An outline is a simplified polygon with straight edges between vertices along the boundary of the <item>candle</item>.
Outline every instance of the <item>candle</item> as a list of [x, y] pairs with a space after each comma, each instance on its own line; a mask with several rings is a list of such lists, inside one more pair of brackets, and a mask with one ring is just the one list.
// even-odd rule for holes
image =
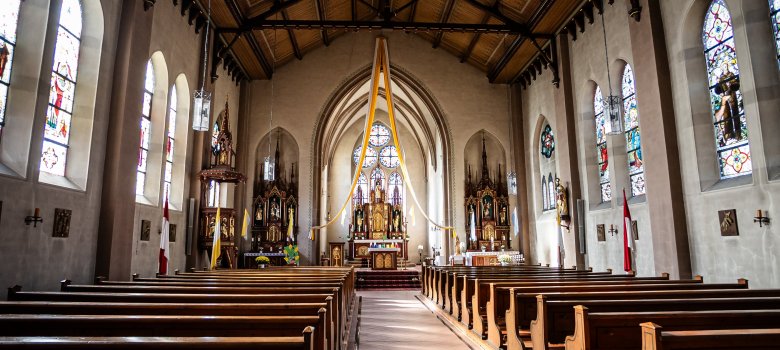
[[39, 216], [40, 212], [40, 208], [35, 208], [34, 211], [34, 217], [39, 217], [40, 215]]
[[762, 217], [762, 210], [760, 209], [758, 209], [756, 213], [756, 217], [760, 217], [758, 218]]

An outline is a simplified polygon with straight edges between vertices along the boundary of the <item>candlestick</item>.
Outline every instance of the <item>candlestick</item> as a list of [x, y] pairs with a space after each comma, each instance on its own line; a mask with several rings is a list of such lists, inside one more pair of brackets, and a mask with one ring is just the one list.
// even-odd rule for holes
[[35, 208], [34, 211], [34, 215], [35, 217], [39, 217], [40, 215], [39, 216], [40, 212], [40, 208]]

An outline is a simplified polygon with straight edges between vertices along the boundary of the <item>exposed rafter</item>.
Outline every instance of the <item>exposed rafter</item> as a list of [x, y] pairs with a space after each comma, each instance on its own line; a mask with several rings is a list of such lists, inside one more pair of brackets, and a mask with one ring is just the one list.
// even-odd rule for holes
[[[288, 27], [287, 31], [293, 50], [295, 56], [298, 60], [302, 60], [303, 57], [299, 46], [294, 32], [293, 29], [289, 28]], [[286, 11], [287, 10], [281, 10], [281, 13], [284, 21], [289, 21], [289, 17]]]
[[[254, 22], [260, 22], [267, 19], [284, 10], [298, 3], [303, 0], [290, 0], [284, 1], [278, 0], [273, 3], [270, 9], [256, 16], [246, 19], [247, 24], [251, 26]], [[237, 22], [241, 24], [245, 22]]]
[[[267, 20], [255, 24], [250, 29], [260, 30], [263, 29], [297, 29], [308, 30], [331, 29], [354, 30], [379, 30], [384, 29], [410, 31], [433, 31], [456, 32], [491, 33], [504, 34], [519, 34], [525, 30], [515, 26], [500, 24], [454, 23], [418, 22], [374, 21], [325, 20], [321, 21], [317, 20]], [[235, 32], [244, 31], [243, 29], [224, 29], [225, 32]], [[533, 37], [547, 38], [550, 35], [539, 35], [535, 34]]]
[[[245, 37], [254, 54], [255, 54], [259, 61], [265, 76], [270, 79], [272, 77], [273, 73], [272, 69], [253, 33], [248, 33]], [[226, 0], [226, 4], [227, 4], [232, 16], [236, 22], [240, 24], [244, 21], [244, 17], [240, 10], [235, 0]], [[270, 10], [261, 15], [269, 14]], [[291, 0], [286, 3], [292, 2]]]
[[[447, 23], [451, 15], [456, 0], [447, 0], [444, 10], [442, 16], [440, 23]], [[433, 48], [437, 48], [441, 43], [443, 36], [444, 32], [440, 31], [435, 36], [433, 44]]]
[[[530, 38], [534, 40], [534, 35], [527, 36], [552, 5], [553, 0], [544, 0], [543, 2], [534, 14], [527, 25], [521, 25], [523, 32], [515, 38], [503, 55], [491, 69], [488, 74], [489, 81], [493, 82], [503, 70], [526, 39]], [[498, 11], [484, 5], [475, 0], [466, 0], [470, 3], [506, 23], [506, 21], [517, 23], [505, 16]]]
[[357, 0], [351, 0], [351, 17], [352, 21], [357, 21]]
[[[317, 11], [318, 16], [318, 20], [325, 20], [326, 18], [322, 2], [322, 0], [315, 0], [315, 4]], [[320, 32], [323, 43], [326, 47], [330, 45], [330, 41], [328, 33], [329, 32], [325, 29], [321, 29]]]
[[[481, 33], [476, 33], [472, 38], [467, 48], [461, 56], [459, 61], [462, 63], [468, 60], [480, 37], [481, 37]], [[486, 12], [481, 21], [481, 24], [486, 24], [492, 16]], [[493, 8], [499, 4], [499, 0], [493, 0]]]

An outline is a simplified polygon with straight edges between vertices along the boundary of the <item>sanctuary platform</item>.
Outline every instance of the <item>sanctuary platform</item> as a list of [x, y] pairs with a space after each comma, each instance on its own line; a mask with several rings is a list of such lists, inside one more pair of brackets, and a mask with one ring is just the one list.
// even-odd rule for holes
[[412, 268], [405, 270], [374, 270], [366, 268], [360, 268], [356, 270], [356, 290], [421, 290], [420, 271], [416, 268]]

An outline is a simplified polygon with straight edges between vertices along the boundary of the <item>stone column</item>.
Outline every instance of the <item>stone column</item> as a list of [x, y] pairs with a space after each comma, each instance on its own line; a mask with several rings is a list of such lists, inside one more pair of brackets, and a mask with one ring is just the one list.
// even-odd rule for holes
[[143, 98], [143, 87], [149, 52], [153, 12], [153, 8], [145, 12], [141, 0], [127, 0], [122, 3], [121, 20], [119, 29], [111, 95], [110, 114], [106, 146], [106, 153], [99, 225], [95, 274], [114, 280], [128, 280], [131, 275], [131, 269], [135, 204], [135, 179], [138, 154], [140, 118]]
[[[530, 208], [528, 200], [528, 193], [529, 189], [526, 177], [526, 143], [524, 139], [524, 124], [522, 112], [522, 94], [521, 87], [517, 83], [510, 87], [509, 98], [510, 96], [510, 121], [513, 138], [513, 148], [515, 168], [511, 170], [517, 171], [517, 194], [515, 197], [519, 222], [513, 224], [519, 225], [520, 237], [518, 240], [518, 248], [522, 253], [526, 261], [530, 262], [531, 254], [529, 222], [529, 212]], [[510, 231], [510, 235], [515, 234]]]
[[645, 166], [645, 176], [647, 187], [646, 201], [648, 205], [654, 257], [655, 273], [668, 272], [673, 279], [691, 277], [691, 266], [682, 181], [681, 177], [670, 71], [659, 2], [655, 1], [641, 0], [643, 10], [640, 23], [629, 19], [629, 25], [641, 131]]
[[[576, 200], [581, 198], [581, 180], [579, 172], [577, 149], [577, 137], [575, 120], [573, 86], [571, 74], [571, 61], [569, 49], [569, 41], [568, 34], [563, 33], [557, 35], [557, 53], [560, 84], [554, 91], [556, 129], [558, 133], [556, 151], [556, 157], [558, 165], [558, 176], [564, 186], [568, 186], [569, 192], [569, 212], [571, 219], [568, 230], [563, 229], [564, 243], [567, 253], [572, 254], [576, 257], [576, 265], [578, 269], [585, 269], [584, 255], [579, 253], [579, 239]], [[568, 255], [568, 259], [570, 262], [572, 255]]]

